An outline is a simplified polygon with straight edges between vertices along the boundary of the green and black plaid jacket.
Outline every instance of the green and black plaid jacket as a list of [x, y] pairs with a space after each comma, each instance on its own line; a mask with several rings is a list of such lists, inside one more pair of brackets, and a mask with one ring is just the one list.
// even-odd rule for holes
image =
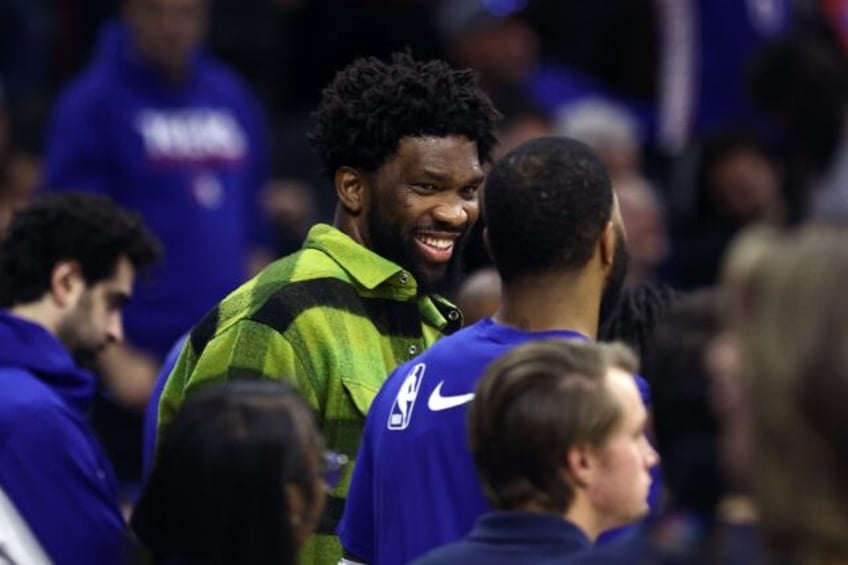
[[[315, 412], [329, 449], [346, 454], [354, 462], [369, 406], [388, 374], [399, 364], [417, 355], [443, 335], [459, 329], [462, 319], [456, 307], [439, 296], [418, 296], [416, 280], [399, 266], [371, 252], [331, 226], [319, 224], [311, 229], [301, 250], [269, 265], [261, 273], [232, 293], [202, 319], [192, 331], [163, 392], [159, 410], [159, 428], [170, 423], [186, 395], [206, 384], [241, 378], [285, 379], [300, 391]], [[301, 563], [335, 564], [342, 555], [334, 529], [341, 516], [353, 466], [349, 465], [338, 488], [331, 495], [319, 532], [302, 552]]]

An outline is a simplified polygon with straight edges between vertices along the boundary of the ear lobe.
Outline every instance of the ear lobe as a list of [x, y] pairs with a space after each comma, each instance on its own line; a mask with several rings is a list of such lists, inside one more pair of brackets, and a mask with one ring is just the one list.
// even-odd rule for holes
[[615, 251], [615, 246], [621, 242], [617, 242], [616, 232], [614, 224], [611, 220], [607, 224], [601, 237], [600, 242], [601, 262], [604, 267], [611, 267], [614, 261]]
[[343, 166], [336, 171], [334, 179], [335, 186], [339, 202], [348, 213], [354, 216], [359, 215], [364, 208], [365, 204], [365, 180], [361, 172], [351, 167]]
[[55, 301], [60, 307], [65, 308], [74, 305], [84, 291], [86, 286], [81, 272], [81, 268], [78, 262], [65, 260], [55, 264], [51, 273], [50, 284], [50, 291]]

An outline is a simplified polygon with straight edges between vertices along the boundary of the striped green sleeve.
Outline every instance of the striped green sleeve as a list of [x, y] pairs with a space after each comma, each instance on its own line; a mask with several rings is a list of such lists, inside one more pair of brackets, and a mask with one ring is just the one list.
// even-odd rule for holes
[[287, 340], [276, 331], [263, 324], [250, 320], [242, 319], [211, 339], [205, 346], [199, 356], [195, 352], [192, 340], [188, 340], [166, 385], [160, 403], [159, 429], [171, 422], [186, 395], [209, 385], [239, 379], [261, 379], [284, 380], [298, 390], [313, 410], [318, 411], [318, 397], [302, 363]]

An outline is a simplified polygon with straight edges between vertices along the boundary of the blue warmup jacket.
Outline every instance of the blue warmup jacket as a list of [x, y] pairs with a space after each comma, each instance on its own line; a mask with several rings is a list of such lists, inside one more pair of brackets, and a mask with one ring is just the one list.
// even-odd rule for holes
[[60, 95], [50, 124], [46, 156], [46, 187], [51, 190], [80, 190], [108, 194], [120, 204], [139, 212], [164, 245], [165, 255], [163, 266], [148, 281], [142, 280], [125, 312], [125, 325], [130, 342], [163, 358], [172, 344], [222, 298], [246, 279], [247, 249], [268, 238], [259, 209], [259, 192], [268, 175], [268, 148], [259, 108], [237, 76], [202, 52], [195, 53], [187, 82], [177, 87], [135, 53], [129, 32], [120, 22], [106, 25], [92, 64]]
[[94, 376], [77, 367], [65, 348], [42, 327], [0, 311], [0, 484], [55, 565], [111, 565], [126, 562], [127, 539], [125, 526], [117, 502], [116, 482], [110, 465], [86, 420], [95, 389]]

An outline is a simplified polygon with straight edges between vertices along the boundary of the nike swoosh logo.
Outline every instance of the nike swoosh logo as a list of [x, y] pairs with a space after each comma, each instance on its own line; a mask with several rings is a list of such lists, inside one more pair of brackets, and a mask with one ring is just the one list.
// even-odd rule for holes
[[471, 401], [474, 397], [474, 393], [469, 393], [453, 396], [442, 396], [441, 389], [444, 381], [440, 381], [429, 397], [428, 402], [428, 408], [432, 411], [440, 411], [458, 407]]

